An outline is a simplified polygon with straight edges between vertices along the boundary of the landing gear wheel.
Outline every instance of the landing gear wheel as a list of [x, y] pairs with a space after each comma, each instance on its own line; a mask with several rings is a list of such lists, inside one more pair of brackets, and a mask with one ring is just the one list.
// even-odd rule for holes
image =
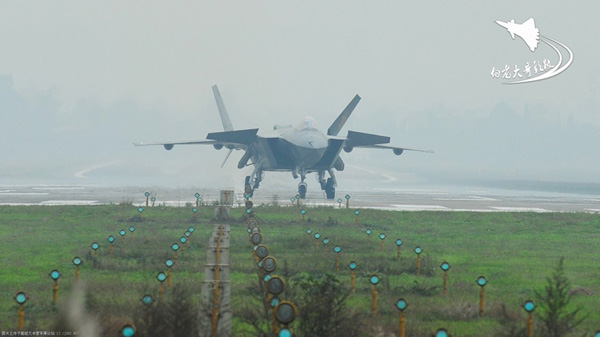
[[335, 197], [335, 192], [334, 181], [332, 178], [328, 178], [327, 181], [325, 188], [326, 195], [327, 199], [334, 199]]
[[301, 199], [305, 199], [307, 190], [307, 184], [305, 183], [300, 183], [298, 186], [298, 192]]

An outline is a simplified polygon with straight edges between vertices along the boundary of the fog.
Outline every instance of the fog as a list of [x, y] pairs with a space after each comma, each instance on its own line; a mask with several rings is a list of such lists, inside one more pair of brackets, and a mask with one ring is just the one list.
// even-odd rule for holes
[[[389, 151], [358, 149], [341, 155], [348, 168], [337, 175], [339, 188], [416, 186], [474, 180], [526, 180], [600, 183], [600, 117], [598, 103], [600, 42], [594, 38], [600, 27], [597, 2], [585, 1], [567, 5], [557, 1], [516, 2], [512, 1], [478, 3], [463, 1], [415, 3], [392, 1], [304, 1], [300, 3], [273, 1], [185, 1], [174, 4], [157, 1], [48, 2], [6, 2], [0, 12], [0, 138], [0, 184], [71, 184], [242, 187], [243, 178], [251, 169], [238, 170], [239, 150], [220, 168], [227, 151], [216, 151], [210, 146], [176, 146], [171, 152], [159, 147], [136, 148], [131, 143], [204, 139], [208, 132], [223, 130], [210, 87], [217, 83], [235, 128], [272, 129], [274, 124], [296, 124], [303, 116], [312, 116], [325, 130], [356, 93], [363, 98], [340, 134], [352, 130], [391, 136], [393, 145], [434, 150], [434, 154], [407, 152], [397, 158]], [[505, 29], [495, 24], [495, 20], [522, 22], [533, 16], [541, 34], [564, 43], [574, 52], [575, 61], [565, 72], [548, 80], [509, 86], [489, 75], [493, 68], [557, 58], [553, 51], [542, 43], [533, 54], [519, 37], [513, 41]], [[295, 188], [297, 183], [289, 173], [267, 173], [263, 188]], [[309, 188], [318, 186], [310, 177]]]

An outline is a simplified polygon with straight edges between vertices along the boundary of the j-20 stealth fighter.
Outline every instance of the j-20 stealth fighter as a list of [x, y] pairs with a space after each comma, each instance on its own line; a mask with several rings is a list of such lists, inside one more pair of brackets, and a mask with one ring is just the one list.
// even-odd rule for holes
[[254, 169], [251, 175], [245, 177], [245, 192], [251, 195], [258, 187], [263, 178], [266, 171], [291, 172], [294, 179], [301, 178], [298, 187], [298, 195], [302, 198], [306, 197], [307, 185], [305, 181], [307, 174], [316, 172], [321, 189], [325, 191], [327, 199], [335, 199], [335, 189], [337, 185], [334, 170], [343, 171], [345, 166], [340, 156], [342, 150], [348, 153], [355, 148], [391, 149], [395, 155], [401, 155], [405, 150], [425, 152], [433, 152], [429, 150], [412, 149], [387, 145], [390, 141], [390, 137], [352, 131], [348, 131], [346, 137], [339, 137], [338, 134], [360, 100], [360, 96], [356, 95], [327, 130], [327, 135], [317, 129], [311, 117], [306, 117], [297, 125], [275, 126], [274, 130], [278, 131], [278, 136], [268, 137], [258, 136], [258, 129], [234, 130], [217, 86], [212, 87], [224, 131], [208, 133], [205, 140], [179, 142], [157, 143], [134, 143], [134, 146], [163, 145], [166, 150], [171, 150], [176, 145], [191, 145], [196, 144], [211, 145], [218, 150], [225, 148], [229, 149], [225, 162], [233, 150], [241, 150], [245, 152], [237, 165], [239, 169], [252, 165]]

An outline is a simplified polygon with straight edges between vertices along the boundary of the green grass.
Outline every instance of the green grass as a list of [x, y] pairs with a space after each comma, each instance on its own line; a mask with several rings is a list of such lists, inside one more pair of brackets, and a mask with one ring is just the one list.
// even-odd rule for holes
[[[398, 315], [393, 303], [402, 296], [410, 303], [405, 313], [408, 336], [425, 336], [441, 326], [449, 329], [453, 336], [492, 336], [501, 329], [502, 308], [523, 319], [515, 324], [524, 324], [525, 314], [519, 305], [533, 297], [533, 289], [542, 289], [560, 257], [564, 256], [566, 271], [573, 285], [591, 290], [595, 295], [577, 295], [574, 302], [590, 315], [580, 330], [589, 333], [598, 329], [600, 300], [600, 268], [600, 219], [597, 215], [580, 213], [397, 212], [363, 209], [357, 222], [352, 210], [320, 207], [307, 209], [306, 222], [302, 222], [298, 207], [256, 207], [254, 211], [257, 216], [264, 243], [278, 262], [277, 274], [290, 278], [303, 271], [311, 273], [335, 272], [334, 245], [341, 245], [339, 277], [347, 288], [350, 283], [349, 260], [358, 261], [356, 293], [349, 297], [348, 304], [365, 319], [365, 337], [375, 330], [396, 333]], [[45, 206], [0, 207], [0, 331], [16, 330], [17, 306], [12, 297], [20, 290], [30, 295], [26, 307], [26, 326], [28, 330], [47, 330], [53, 328], [59, 313], [52, 304], [52, 282], [47, 273], [58, 268], [63, 275], [59, 281], [61, 303], [67, 298], [74, 281], [75, 268], [70, 261], [76, 256], [82, 257], [81, 276], [93, 298], [96, 310], [132, 321], [142, 295], [148, 291], [157, 296], [158, 282], [155, 278], [157, 271], [165, 270], [164, 261], [172, 256], [171, 243], [176, 242], [191, 225], [196, 229], [184, 254], [180, 250], [178, 262], [173, 269], [174, 283], [196, 284], [193, 303], [200, 303], [199, 286], [206, 257], [206, 246], [213, 228], [213, 208], [202, 206], [194, 217], [190, 208], [148, 207], [139, 218], [135, 207], [115, 206]], [[230, 254], [233, 314], [236, 336], [253, 335], [252, 328], [240, 318], [244, 306], [258, 296], [253, 290], [257, 279], [241, 209], [232, 209]], [[376, 272], [383, 278], [379, 286], [379, 314], [377, 320], [370, 320], [372, 287], [368, 282], [368, 275]], [[479, 289], [474, 280], [484, 274], [490, 282], [485, 288], [486, 314], [478, 319]], [[438, 266], [444, 261], [451, 263], [449, 296], [441, 295], [442, 273]], [[326, 254], [322, 242], [316, 247], [316, 239], [306, 236], [307, 227], [331, 240]], [[418, 245], [422, 247], [422, 276], [415, 276], [416, 254], [411, 250]], [[108, 255], [107, 236], [113, 234], [116, 238], [114, 255]], [[128, 233], [122, 243], [118, 230], [136, 226], [133, 239]], [[396, 260], [397, 247], [394, 242], [398, 237], [403, 240], [401, 261]], [[97, 257], [93, 255], [90, 245], [95, 241], [102, 245]], [[377, 236], [380, 232], [387, 235], [383, 249]], [[374, 231], [369, 239], [365, 233], [366, 227]]]

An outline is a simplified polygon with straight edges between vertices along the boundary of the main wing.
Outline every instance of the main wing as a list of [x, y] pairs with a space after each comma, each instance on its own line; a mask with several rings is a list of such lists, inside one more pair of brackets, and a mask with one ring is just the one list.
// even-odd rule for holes
[[142, 142], [134, 143], [135, 146], [149, 146], [162, 145], [167, 150], [171, 150], [176, 145], [212, 145], [218, 149], [225, 147], [229, 149], [240, 149], [247, 150], [251, 143], [256, 139], [257, 135], [258, 129], [249, 129], [243, 130], [217, 132], [209, 133], [205, 140], [184, 141], [170, 142], [144, 143]]
[[351, 152], [355, 148], [364, 148], [385, 149], [389, 149], [393, 150], [394, 154], [401, 155], [405, 151], [416, 151], [420, 152], [433, 153], [433, 151], [428, 149], [417, 149], [387, 145], [390, 141], [390, 137], [353, 131], [348, 131], [348, 134], [344, 143], [344, 147], [343, 148], [345, 152]]

